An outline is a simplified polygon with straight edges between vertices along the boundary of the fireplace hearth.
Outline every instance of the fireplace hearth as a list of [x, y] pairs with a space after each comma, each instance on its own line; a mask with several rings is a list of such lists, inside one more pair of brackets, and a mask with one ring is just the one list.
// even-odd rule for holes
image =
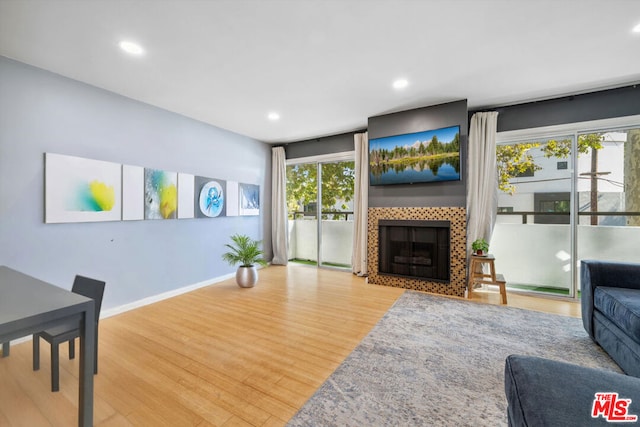
[[378, 224], [379, 228], [379, 264], [378, 273], [382, 275], [395, 275], [421, 279], [448, 282], [450, 277], [450, 252], [449, 247], [450, 221], [412, 220], [380, 220]]

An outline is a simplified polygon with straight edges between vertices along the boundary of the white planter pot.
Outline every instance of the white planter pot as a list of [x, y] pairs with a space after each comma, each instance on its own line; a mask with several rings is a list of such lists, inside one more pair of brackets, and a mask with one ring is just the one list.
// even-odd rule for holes
[[236, 273], [236, 281], [238, 285], [243, 288], [249, 288], [255, 286], [258, 280], [258, 274], [257, 270], [255, 266], [246, 267], [240, 266]]

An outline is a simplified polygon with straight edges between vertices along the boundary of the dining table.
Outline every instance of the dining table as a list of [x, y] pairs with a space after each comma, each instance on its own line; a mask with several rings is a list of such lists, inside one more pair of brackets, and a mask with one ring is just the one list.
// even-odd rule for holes
[[71, 323], [79, 325], [80, 332], [79, 361], [78, 425], [84, 427], [93, 426], [93, 403], [95, 342], [95, 305], [93, 299], [79, 295], [6, 266], [0, 266], [0, 341], [3, 351], [3, 358], [9, 356], [9, 341], [61, 325]]

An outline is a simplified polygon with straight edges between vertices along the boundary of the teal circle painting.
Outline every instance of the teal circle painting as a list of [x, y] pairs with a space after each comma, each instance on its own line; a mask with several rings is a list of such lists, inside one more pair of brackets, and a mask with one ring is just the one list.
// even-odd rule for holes
[[221, 214], [224, 206], [224, 196], [222, 186], [217, 181], [210, 181], [204, 184], [200, 192], [199, 201], [199, 206], [201, 213], [209, 217], [216, 217]]

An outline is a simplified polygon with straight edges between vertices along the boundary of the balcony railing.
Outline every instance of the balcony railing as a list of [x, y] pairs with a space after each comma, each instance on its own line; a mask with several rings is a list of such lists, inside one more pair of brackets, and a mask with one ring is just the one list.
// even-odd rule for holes
[[[571, 266], [578, 268], [580, 259], [593, 259], [640, 262], [640, 227], [615, 225], [577, 225], [578, 246], [574, 261], [571, 256], [571, 228], [569, 224], [535, 224], [532, 217], [562, 216], [568, 219], [569, 213], [553, 212], [519, 211], [497, 213], [502, 218], [509, 217], [522, 218], [511, 223], [497, 221], [491, 241], [490, 252], [496, 256], [496, 268], [506, 276], [508, 286], [524, 286], [557, 289], [567, 294], [571, 286]], [[321, 215], [339, 219], [322, 219], [323, 245], [322, 261], [350, 265], [353, 230], [352, 212], [323, 211]], [[290, 258], [317, 260], [317, 212], [294, 212], [298, 219], [289, 219]], [[579, 216], [620, 216], [635, 217], [640, 216], [640, 212], [579, 212]]]
[[[498, 212], [497, 215], [522, 216], [522, 224], [528, 224], [528, 216], [569, 216], [571, 212], [552, 212], [530, 211], [516, 211], [512, 212]], [[587, 216], [591, 217], [606, 216], [640, 216], [640, 212], [601, 212], [579, 211], [577, 216]]]
[[[579, 268], [581, 259], [594, 259], [631, 262], [640, 262], [640, 254], [638, 243], [640, 239], [640, 227], [629, 225], [592, 225], [588, 223], [577, 225], [577, 252], [572, 256], [572, 234], [568, 219], [569, 213], [553, 212], [520, 211], [498, 213], [500, 217], [510, 216], [521, 217], [520, 221], [513, 222], [505, 221], [497, 221], [491, 240], [490, 252], [496, 256], [496, 268], [502, 272], [507, 280], [507, 286], [524, 286], [563, 290], [567, 295], [572, 283], [572, 268]], [[578, 212], [578, 217], [640, 217], [640, 212], [585, 212]], [[530, 218], [536, 216], [546, 217], [551, 216], [565, 218], [566, 222], [558, 224], [534, 223]]]
[[[350, 214], [352, 218], [353, 212], [331, 211], [323, 211], [322, 215], [328, 214], [330, 219], [322, 219], [322, 253], [321, 259], [323, 264], [346, 265], [351, 265], [353, 230], [353, 219], [348, 219]], [[311, 260], [318, 261], [318, 226], [316, 214], [311, 212], [296, 212], [298, 218], [289, 220], [289, 259]], [[332, 219], [334, 214], [345, 219]]]
[[[343, 215], [345, 221], [349, 219], [350, 214], [353, 219], [353, 211], [323, 211], [321, 212], [323, 219], [329, 217], [329, 214], [332, 219], [336, 219], [336, 216], [339, 220]], [[301, 219], [307, 217], [317, 218], [317, 211], [296, 211], [294, 212], [289, 212], [290, 219]]]

